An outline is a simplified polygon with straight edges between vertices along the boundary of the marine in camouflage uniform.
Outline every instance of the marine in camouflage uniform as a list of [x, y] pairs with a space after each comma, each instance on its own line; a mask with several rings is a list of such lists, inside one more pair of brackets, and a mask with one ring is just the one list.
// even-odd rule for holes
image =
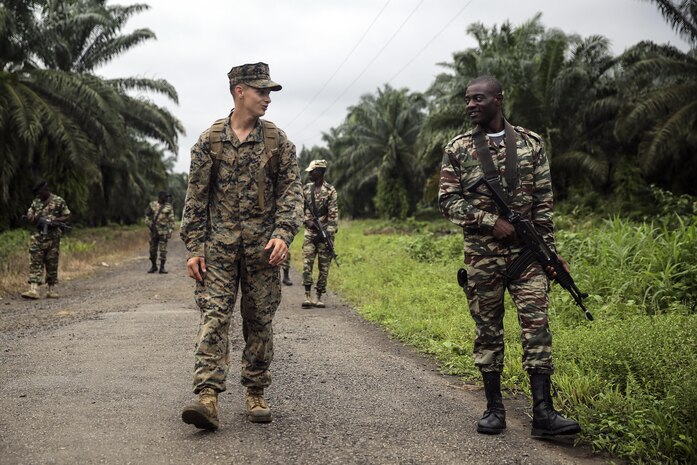
[[[270, 80], [268, 64], [258, 63], [233, 67], [228, 75], [236, 109], [221, 124], [204, 131], [192, 149], [189, 180], [180, 234], [188, 251], [187, 272], [197, 281], [195, 299], [201, 313], [196, 345], [193, 387], [200, 400], [186, 407], [182, 413], [183, 420], [200, 428], [213, 429], [218, 428], [217, 395], [226, 389], [225, 383], [228, 370], [229, 326], [239, 287], [242, 293], [241, 306], [245, 344], [242, 356], [241, 383], [247, 387], [246, 402], [249, 421], [271, 422], [271, 412], [262, 392], [271, 384], [270, 364], [273, 358], [273, 318], [281, 297], [279, 265], [287, 257], [287, 248], [301, 225], [296, 212], [303, 199], [294, 145], [280, 129], [260, 119], [270, 102], [270, 90], [280, 90], [281, 86]], [[271, 136], [277, 137], [274, 150]]]
[[[518, 278], [507, 280], [505, 271], [521, 253], [512, 225], [499, 216], [494, 202], [487, 197], [467, 192], [466, 188], [484, 175], [475, 144], [475, 131], [481, 130], [486, 133], [486, 143], [503, 188], [509, 191], [509, 207], [531, 220], [551, 250], [555, 252], [552, 217], [553, 197], [549, 165], [541, 136], [521, 127], [506, 127], [502, 112], [503, 93], [499, 82], [491, 76], [484, 76], [471, 81], [466, 90], [467, 110], [471, 120], [478, 125], [475, 130], [456, 137], [445, 147], [440, 179], [439, 206], [446, 218], [463, 228], [465, 263], [467, 275], [466, 291], [470, 312], [475, 322], [474, 363], [483, 374], [488, 403], [486, 412], [477, 426], [480, 433], [497, 434], [505, 428], [505, 412], [500, 391], [500, 375], [504, 365], [504, 293], [507, 289], [516, 307], [522, 332], [523, 367], [530, 375], [533, 390], [533, 435], [573, 434], [581, 430], [577, 423], [563, 418], [554, 411], [549, 394], [550, 376], [554, 369], [552, 358], [552, 335], [548, 325], [549, 277], [538, 263], [531, 264]], [[507, 130], [513, 130], [516, 147], [517, 180], [514, 186], [505, 186], [506, 145], [504, 135]]]
[[[305, 288], [306, 298], [302, 304], [305, 308], [313, 306], [322, 308], [326, 306], [321, 299], [326, 290], [327, 283], [332, 256], [330, 250], [322, 240], [319, 232], [312, 224], [313, 218], [317, 218], [328, 235], [334, 237], [338, 230], [338, 216], [337, 193], [335, 188], [324, 180], [324, 176], [327, 166], [326, 160], [313, 160], [306, 169], [312, 182], [306, 184], [303, 189], [304, 203], [304, 221], [305, 227], [303, 247], [303, 284]], [[313, 282], [312, 273], [316, 256], [319, 271], [316, 287], [316, 299], [312, 301], [311, 290]]]
[[58, 280], [58, 269], [60, 246], [60, 241], [63, 230], [51, 222], [66, 222], [71, 213], [64, 199], [54, 194], [50, 193], [48, 185], [45, 181], [41, 181], [34, 186], [33, 191], [36, 196], [26, 214], [27, 221], [37, 224], [38, 231], [31, 235], [29, 250], [30, 256], [30, 268], [29, 279], [30, 289], [21, 295], [26, 298], [33, 299], [39, 299], [38, 287], [44, 282], [44, 269], [45, 271], [45, 281], [48, 286], [47, 298], [58, 298], [55, 288]]
[[145, 211], [145, 221], [150, 231], [150, 255], [151, 267], [147, 273], [153, 273], [158, 271], [157, 265], [158, 251], [159, 251], [160, 266], [159, 273], [166, 274], [165, 266], [167, 255], [167, 246], [168, 240], [171, 236], [174, 229], [174, 216], [172, 204], [168, 201], [168, 194], [164, 191], [160, 191], [158, 195], [158, 200], [151, 201]]

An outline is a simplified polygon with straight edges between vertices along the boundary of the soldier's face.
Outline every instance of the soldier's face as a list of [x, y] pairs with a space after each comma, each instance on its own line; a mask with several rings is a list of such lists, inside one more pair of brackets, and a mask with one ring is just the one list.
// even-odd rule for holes
[[270, 90], [266, 89], [259, 89], [244, 85], [243, 84], [240, 94], [240, 103], [250, 114], [256, 117], [260, 117], [265, 114], [271, 101], [270, 94]]
[[38, 191], [37, 196], [43, 201], [47, 200], [50, 196], [50, 191], [48, 187], [49, 186], [44, 186]]
[[487, 83], [477, 83], [469, 86], [466, 91], [465, 97], [467, 114], [472, 122], [483, 126], [487, 126], [498, 115], [501, 108], [502, 97], [501, 94], [496, 95]]

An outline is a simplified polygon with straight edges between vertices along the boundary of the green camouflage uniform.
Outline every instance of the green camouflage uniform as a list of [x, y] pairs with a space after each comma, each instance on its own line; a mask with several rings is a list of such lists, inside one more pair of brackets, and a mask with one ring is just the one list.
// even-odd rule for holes
[[[145, 214], [145, 221], [151, 232], [150, 237], [150, 260], [156, 263], [159, 249], [159, 257], [161, 261], [165, 261], [167, 256], [167, 243], [173, 232], [175, 222], [172, 204], [168, 202], [161, 204], [156, 200], [151, 202], [146, 209]], [[151, 230], [154, 224], [154, 232]]]
[[[314, 183], [308, 183], [303, 187], [304, 205], [304, 219], [307, 223], [314, 218], [312, 196], [316, 196], [314, 206], [318, 219], [329, 236], [334, 237], [338, 229], [338, 216], [337, 193], [334, 187], [325, 181], [321, 187], [320, 192], [316, 191]], [[319, 273], [316, 287], [316, 291], [325, 294], [331, 259], [331, 254], [328, 248], [319, 237], [319, 233], [305, 226], [303, 249], [303, 285], [312, 286], [312, 274], [315, 257], [317, 258]]]
[[[503, 324], [504, 304], [504, 290], [508, 290], [518, 311], [518, 319], [522, 329], [523, 367], [530, 372], [551, 374], [553, 370], [551, 350], [552, 338], [548, 323], [548, 301], [549, 280], [539, 264], [533, 264], [517, 279], [506, 282], [503, 275], [508, 265], [519, 256], [521, 249], [518, 245], [509, 246], [498, 242], [491, 233], [498, 214], [495, 205], [489, 198], [466, 192], [466, 187], [484, 175], [470, 131], [455, 138], [446, 146], [442, 164], [438, 199], [441, 211], [452, 222], [463, 227], [465, 262], [468, 279], [466, 290], [471, 314], [476, 324], [474, 351], [475, 365], [482, 371], [500, 372], [503, 368], [504, 356]], [[518, 159], [518, 182], [511, 194], [509, 205], [511, 209], [532, 220], [536, 228], [553, 251], [554, 245], [552, 211], [553, 203], [552, 187], [548, 161], [540, 136], [521, 127], [515, 127]], [[506, 153], [504, 140], [497, 148], [487, 137], [494, 164], [503, 180]]]
[[[30, 269], [28, 282], [40, 285], [44, 282], [44, 267], [46, 272], [46, 283], [54, 286], [57, 282], [60, 242], [62, 231], [59, 227], [49, 227], [44, 235], [42, 228], [31, 236], [29, 251], [30, 255]], [[70, 215], [70, 211], [62, 198], [52, 193], [45, 203], [39, 198], [35, 198], [27, 212], [27, 216], [32, 215], [38, 219], [43, 218], [49, 220]]]
[[290, 268], [291, 259], [290, 252], [288, 252], [285, 259], [284, 260], [281, 265], [281, 268], [284, 270], [289, 270]]
[[[227, 371], [229, 346], [228, 329], [239, 286], [242, 292], [241, 310], [246, 344], [243, 352], [241, 382], [248, 387], [266, 387], [272, 382], [269, 369], [273, 356], [273, 337], [272, 320], [281, 298], [280, 275], [277, 267], [269, 265], [270, 252], [262, 251], [271, 238], [280, 238], [289, 246], [300, 225], [300, 220], [295, 213], [298, 203], [302, 202], [300, 181], [294, 145], [279, 128], [279, 136], [277, 172], [272, 174], [264, 146], [262, 126], [260, 120], [244, 142], [240, 142], [231, 128], [229, 117], [223, 129], [221, 161], [217, 177], [209, 199], [209, 186], [212, 162], [209, 130], [204, 131], [192, 149], [189, 181], [180, 235], [187, 246], [188, 257], [205, 256], [207, 271], [204, 284], [197, 283], [195, 295], [201, 314], [195, 353], [194, 388], [196, 394], [206, 387], [224, 392]], [[258, 203], [259, 187], [263, 190], [265, 200], [263, 210]], [[265, 169], [264, 186], [258, 186], [259, 169]]]

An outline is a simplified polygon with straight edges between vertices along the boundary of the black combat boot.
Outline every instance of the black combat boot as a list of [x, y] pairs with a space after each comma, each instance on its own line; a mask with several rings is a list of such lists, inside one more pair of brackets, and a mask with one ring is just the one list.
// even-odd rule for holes
[[289, 269], [283, 269], [283, 284], [289, 286], [293, 285], [293, 284], [289, 277]]
[[148, 273], [154, 273], [158, 271], [158, 269], [156, 265], [156, 261], [155, 259], [151, 259], [151, 263], [152, 263], [151, 267], [148, 271]]
[[160, 263], [159, 273], [161, 274], [165, 274], [169, 273], [165, 270], [165, 260], [161, 260]]
[[550, 374], [531, 373], [530, 377], [533, 402], [533, 418], [531, 436], [543, 436], [566, 435], [575, 434], [581, 431], [580, 425], [575, 421], [567, 419], [560, 415], [554, 409], [550, 391], [551, 389]]
[[485, 393], [487, 400], [487, 407], [482, 418], [479, 421], [477, 425], [477, 432], [485, 434], [500, 434], [506, 427], [505, 418], [506, 414], [502, 399], [500, 380], [501, 374], [498, 372], [482, 372], [484, 383]]

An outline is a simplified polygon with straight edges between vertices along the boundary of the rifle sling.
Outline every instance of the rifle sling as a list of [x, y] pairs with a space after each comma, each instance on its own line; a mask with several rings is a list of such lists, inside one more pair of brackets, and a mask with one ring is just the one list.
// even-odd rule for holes
[[473, 134], [473, 139], [476, 151], [484, 173], [484, 177], [488, 180], [502, 199], [510, 200], [511, 194], [517, 183], [517, 148], [515, 131], [512, 125], [508, 121], [504, 119], [506, 157], [505, 161], [504, 186], [506, 190], [505, 192], [501, 185], [501, 179], [494, 164], [485, 135], [485, 131], [478, 125]]

